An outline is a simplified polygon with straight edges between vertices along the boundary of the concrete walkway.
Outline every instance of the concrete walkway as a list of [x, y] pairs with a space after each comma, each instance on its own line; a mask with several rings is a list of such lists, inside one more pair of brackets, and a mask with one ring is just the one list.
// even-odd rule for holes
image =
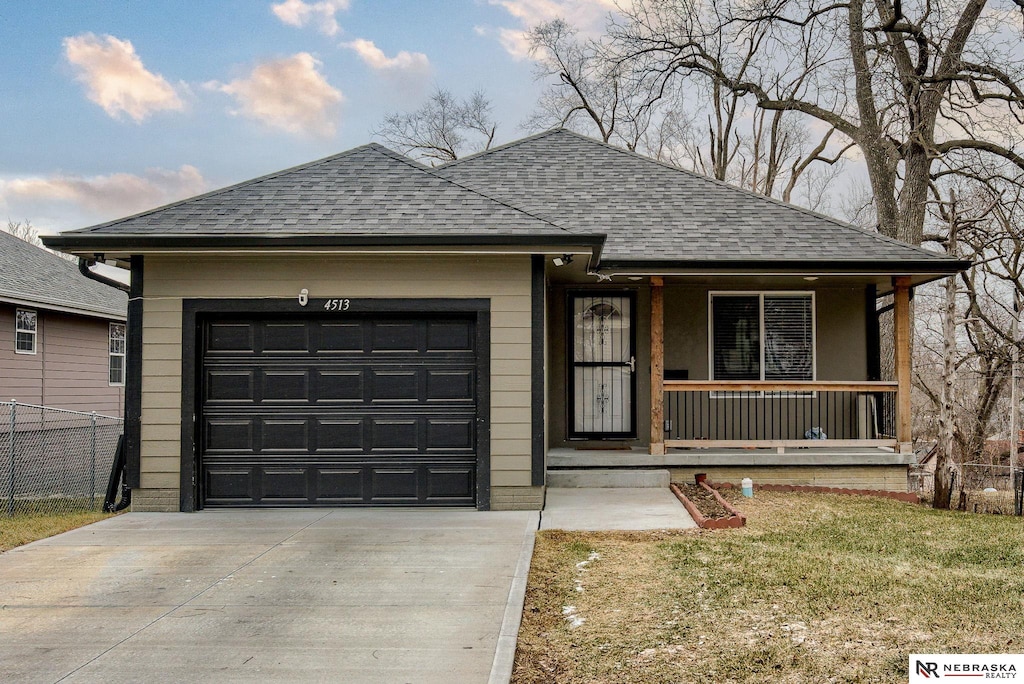
[[0, 554], [0, 679], [13, 682], [139, 682], [204, 681], [229, 682], [479, 682], [507, 680], [538, 513], [482, 513], [471, 510], [306, 510], [209, 511], [193, 514], [128, 514]]
[[590, 531], [605, 530], [649, 530], [694, 528], [696, 524], [679, 501], [668, 488], [548, 488], [546, 498], [546, 503], [541, 520], [541, 529], [556, 529]]

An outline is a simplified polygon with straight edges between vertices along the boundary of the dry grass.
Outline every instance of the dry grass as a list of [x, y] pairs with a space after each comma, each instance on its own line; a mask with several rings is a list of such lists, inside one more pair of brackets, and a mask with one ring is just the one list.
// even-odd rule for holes
[[668, 533], [596, 533], [541, 532], [537, 541], [513, 678], [514, 684], [596, 682], [905, 682], [909, 652], [1020, 652], [1024, 647], [1024, 523], [1021, 518], [943, 512], [882, 499], [827, 495], [760, 492], [740, 508], [749, 516], [746, 529]]
[[48, 513], [21, 515], [10, 517], [0, 517], [0, 553], [25, 544], [93, 523], [111, 516], [112, 514], [100, 512], [75, 512], [62, 514]]

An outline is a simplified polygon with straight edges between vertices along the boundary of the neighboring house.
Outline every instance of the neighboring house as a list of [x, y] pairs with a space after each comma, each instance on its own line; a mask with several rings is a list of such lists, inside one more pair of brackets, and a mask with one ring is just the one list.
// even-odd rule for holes
[[[912, 287], [956, 273], [970, 265], [557, 129], [431, 170], [375, 143], [138, 215], [47, 239], [48, 245], [86, 257], [101, 255], [133, 271], [128, 371], [141, 379], [138, 396], [129, 395], [128, 458], [136, 510], [178, 510], [237, 505], [464, 505], [483, 509], [538, 508], [560, 468], [611, 468], [627, 484], [637, 468], [669, 468], [678, 479], [703, 471], [713, 478], [904, 489], [911, 454], [909, 300]], [[878, 300], [893, 295], [897, 382], [880, 382]]]
[[15, 400], [19, 402], [121, 417], [124, 409], [127, 297], [124, 292], [87, 278], [80, 273], [76, 263], [66, 260], [4, 232], [0, 232], [0, 401]]

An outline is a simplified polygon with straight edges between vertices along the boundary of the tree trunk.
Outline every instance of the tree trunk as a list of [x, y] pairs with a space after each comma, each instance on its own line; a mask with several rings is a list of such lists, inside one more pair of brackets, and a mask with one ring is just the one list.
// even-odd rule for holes
[[[944, 282], [945, 298], [942, 317], [943, 361], [939, 409], [939, 441], [936, 453], [936, 464], [934, 480], [933, 508], [948, 509], [950, 505], [951, 474], [954, 466], [954, 398], [956, 371], [954, 360], [956, 337], [955, 327], [956, 305], [956, 279], [951, 277]], [[956, 244], [956, 221], [954, 204], [949, 230], [948, 254], [955, 254]]]

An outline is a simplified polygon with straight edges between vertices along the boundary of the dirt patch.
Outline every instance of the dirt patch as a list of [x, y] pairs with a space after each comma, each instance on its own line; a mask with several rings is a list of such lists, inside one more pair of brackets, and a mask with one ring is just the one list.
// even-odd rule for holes
[[700, 511], [706, 518], [713, 519], [729, 518], [732, 515], [708, 490], [697, 485], [691, 484], [674, 483], [680, 490], [691, 502], [695, 504]]

